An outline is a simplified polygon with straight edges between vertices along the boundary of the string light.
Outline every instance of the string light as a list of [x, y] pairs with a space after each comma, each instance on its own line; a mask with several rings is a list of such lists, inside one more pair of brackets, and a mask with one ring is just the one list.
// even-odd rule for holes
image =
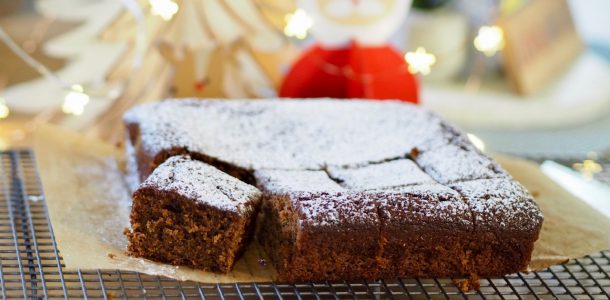
[[485, 151], [485, 144], [480, 138], [473, 134], [468, 133], [467, 136], [468, 138], [476, 148], [483, 152]]
[[431, 66], [435, 64], [436, 60], [435, 55], [427, 52], [425, 48], [421, 47], [418, 47], [415, 52], [407, 52], [405, 55], [405, 60], [409, 65], [408, 69], [410, 73], [415, 74], [420, 73], [424, 75], [428, 75], [431, 71]]
[[80, 85], [73, 85], [70, 91], [66, 95], [62, 107], [62, 111], [67, 114], [70, 114], [78, 116], [83, 114], [85, 107], [90, 101], [90, 96], [84, 93], [84, 88]]
[[603, 167], [593, 159], [586, 159], [581, 163], [577, 163], [573, 164], [573, 168], [581, 172], [582, 175], [587, 179], [591, 180], [595, 174], [597, 174], [603, 171]]
[[514, 12], [518, 9], [524, 5], [524, 0], [501, 0], [500, 5], [500, 12], [504, 15], [508, 15]]
[[4, 119], [8, 117], [10, 114], [10, 110], [6, 104], [6, 102], [4, 98], [2, 97], [0, 97], [0, 119]]
[[[60, 89], [68, 91], [65, 96], [61, 109], [65, 114], [82, 115], [86, 106], [91, 99], [90, 94], [97, 98], [117, 98], [121, 88], [125, 83], [116, 84], [90, 89], [85, 94], [83, 86], [79, 85], [72, 85], [64, 81], [44, 65], [34, 58], [24, 49], [17, 44], [0, 26], [0, 42], [4, 43], [12, 52], [29, 66], [40, 74], [46, 79]], [[123, 0], [122, 3], [137, 21], [136, 48], [136, 54], [133, 60], [132, 70], [138, 68], [146, 51], [146, 25], [144, 19], [144, 14], [138, 0]], [[159, 13], [165, 12], [163, 16], [170, 18], [178, 11], [178, 5], [170, 0], [149, 0], [153, 7], [161, 8], [157, 10]], [[51, 116], [57, 112], [57, 109], [42, 111], [32, 118], [31, 122], [48, 122]], [[4, 98], [0, 97], [0, 119], [6, 119], [10, 114], [10, 110]], [[24, 45], [29, 50], [33, 51], [29, 45]], [[125, 82], [132, 81], [131, 75]]]
[[309, 30], [313, 24], [313, 20], [308, 16], [304, 10], [299, 8], [293, 14], [289, 14], [285, 17], [286, 23], [284, 30], [284, 34], [289, 37], [294, 37], [301, 40], [306, 38]]
[[172, 19], [174, 15], [178, 12], [179, 8], [178, 4], [171, 0], [149, 0], [149, 4], [151, 5], [151, 11], [154, 16], [159, 16], [166, 21], [168, 21]]
[[482, 26], [479, 30], [477, 35], [474, 40], [474, 45], [477, 50], [483, 53], [487, 56], [492, 56], [502, 49], [503, 49], [505, 44], [503, 31], [500, 27], [496, 26]]

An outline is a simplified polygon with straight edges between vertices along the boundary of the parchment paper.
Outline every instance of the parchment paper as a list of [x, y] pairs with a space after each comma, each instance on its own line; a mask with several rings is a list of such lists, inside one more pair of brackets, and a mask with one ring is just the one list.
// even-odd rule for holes
[[[53, 127], [45, 126], [38, 129], [34, 141], [35, 154], [58, 247], [67, 269], [119, 269], [169, 277], [180, 280], [189, 280], [210, 283], [249, 282], [267, 282], [275, 279], [275, 271], [271, 265], [262, 263], [266, 258], [257, 244], [253, 243], [237, 263], [233, 272], [225, 275], [156, 263], [143, 259], [126, 256], [125, 251], [127, 242], [122, 232], [129, 224], [130, 198], [120, 165], [123, 160], [123, 153], [118, 147]], [[610, 248], [610, 220], [563, 189], [543, 174], [535, 163], [505, 156], [496, 156], [497, 160], [519, 181], [533, 193], [545, 216], [540, 239], [536, 242], [530, 270], [538, 270]]]

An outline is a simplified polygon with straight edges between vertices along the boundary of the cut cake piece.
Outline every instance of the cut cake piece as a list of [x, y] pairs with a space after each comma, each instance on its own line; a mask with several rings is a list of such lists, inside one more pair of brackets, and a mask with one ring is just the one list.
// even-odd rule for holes
[[128, 251], [131, 255], [176, 265], [184, 265], [211, 271], [229, 272], [251, 238], [253, 226], [259, 207], [261, 195], [259, 190], [228, 175], [205, 163], [194, 160], [187, 156], [173, 156], [158, 166], [133, 194], [133, 203], [131, 215], [131, 230], [127, 234], [129, 241]]
[[472, 215], [467, 204], [459, 194], [450, 188], [434, 183], [403, 187], [393, 190], [387, 190], [375, 192], [375, 196], [382, 225], [381, 229], [380, 238], [382, 245], [380, 272], [382, 278], [389, 278], [398, 276], [419, 277], [450, 277], [469, 276], [474, 271], [471, 262], [474, 225], [472, 221]]
[[473, 252], [472, 263], [475, 273], [481, 276], [495, 276], [525, 270], [530, 259], [534, 244], [538, 238], [543, 219], [542, 214], [532, 197], [522, 185], [508, 178], [498, 178], [494, 179], [482, 179], [451, 184], [451, 188], [457, 191], [466, 199], [472, 213], [475, 226], [474, 236], [476, 240], [472, 244]]
[[264, 217], [261, 221], [257, 235], [259, 242], [272, 259], [278, 272], [279, 281], [297, 281], [326, 279], [331, 280], [352, 280], [364, 278], [375, 278], [379, 275], [376, 260], [379, 249], [378, 239], [380, 224], [374, 199], [363, 193], [354, 193], [343, 189], [333, 181], [322, 171], [292, 171], [263, 170], [255, 172], [255, 177], [264, 194], [262, 211]]

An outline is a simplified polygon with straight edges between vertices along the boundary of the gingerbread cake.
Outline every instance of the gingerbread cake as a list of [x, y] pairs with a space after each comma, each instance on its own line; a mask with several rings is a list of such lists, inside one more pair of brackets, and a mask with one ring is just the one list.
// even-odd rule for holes
[[240, 181], [203, 162], [194, 160], [187, 156], [173, 156], [157, 167], [154, 171], [133, 194], [133, 203], [131, 215], [131, 230], [126, 233], [129, 241], [128, 251], [132, 255], [177, 265], [184, 265], [207, 270], [223, 272], [230, 271], [236, 260], [250, 240], [253, 230], [253, 222], [257, 215], [261, 194], [256, 188]]
[[[167, 160], [178, 155], [188, 155], [194, 160], [211, 165], [236, 180], [256, 186], [262, 193], [261, 213], [257, 221], [257, 239], [269, 256], [278, 272], [279, 281], [374, 279], [407, 276], [423, 277], [494, 276], [517, 272], [526, 268], [542, 224], [542, 214], [527, 191], [494, 161], [474, 147], [463, 134], [431, 112], [412, 105], [393, 101], [337, 100], [245, 100], [223, 101], [190, 99], [166, 101], [132, 108], [124, 117], [135, 176], [146, 183]], [[176, 259], [183, 249], [175, 250]]]

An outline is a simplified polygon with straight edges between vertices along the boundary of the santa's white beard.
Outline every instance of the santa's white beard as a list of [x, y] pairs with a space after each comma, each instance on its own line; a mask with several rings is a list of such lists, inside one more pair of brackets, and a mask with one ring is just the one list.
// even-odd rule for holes
[[324, 13], [322, 12], [317, 0], [299, 0], [299, 6], [306, 11], [313, 21], [313, 25], [310, 31], [311, 35], [325, 48], [336, 48], [344, 46], [352, 41], [364, 46], [379, 46], [385, 44], [392, 34], [398, 29], [408, 12], [412, 0], [394, 0], [394, 7], [390, 8], [389, 13], [375, 22], [367, 24], [359, 24], [355, 25], [340, 23], [334, 20], [326, 18], [324, 14], [339, 18], [356, 13], [363, 15], [379, 15], [385, 8], [383, 5], [375, 0], [362, 0], [355, 2], [351, 0], [334, 0], [325, 7]]

